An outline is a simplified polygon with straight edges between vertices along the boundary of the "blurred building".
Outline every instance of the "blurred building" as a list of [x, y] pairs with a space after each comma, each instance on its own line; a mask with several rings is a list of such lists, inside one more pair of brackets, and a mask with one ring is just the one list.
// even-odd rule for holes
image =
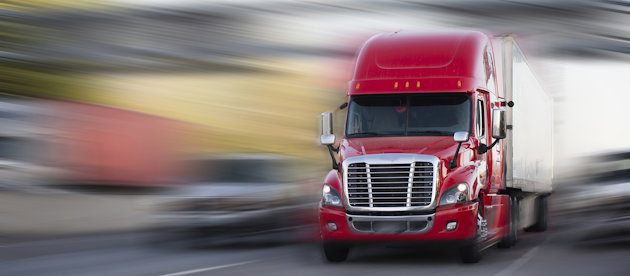
[[[0, 92], [4, 93], [76, 100], [106, 105], [186, 122], [197, 127], [190, 134], [192, 151], [200, 153], [249, 152], [269, 152], [296, 156], [326, 164], [326, 152], [315, 146], [318, 113], [333, 109], [344, 101], [344, 91], [352, 69], [349, 64], [359, 43], [375, 32], [406, 29], [474, 28], [497, 34], [514, 32], [523, 38], [520, 44], [538, 56], [570, 58], [618, 57], [628, 53], [627, 4], [617, 1], [474, 1], [451, 0], [439, 2], [418, 0], [408, 1], [193, 1], [173, 2], [97, 1], [39, 0], [26, 3], [11, 2], [1, 4], [0, 63]], [[563, 91], [565, 80], [561, 70], [538, 70], [541, 83], [553, 93], [558, 105], [576, 93]], [[570, 136], [556, 135], [556, 144], [560, 144]], [[573, 125], [569, 125], [565, 133], [578, 132]], [[558, 125], [569, 118], [555, 118]], [[567, 106], [576, 110], [573, 100]], [[532, 59], [532, 65], [544, 59]]]
[[50, 148], [47, 142], [52, 130], [46, 126], [44, 119], [48, 117], [48, 111], [32, 101], [13, 97], [2, 96], [0, 103], [0, 145], [0, 188], [26, 188], [22, 186], [35, 186], [45, 183], [49, 177], [58, 173], [45, 156]]
[[83, 184], [137, 186], [171, 186], [181, 183], [186, 173], [182, 165], [187, 160], [186, 135], [191, 132], [190, 125], [174, 120], [136, 112], [81, 102], [9, 97], [5, 96], [0, 103], [0, 120], [3, 126], [0, 130], [0, 156], [2, 187], [21, 190], [37, 189], [37, 186], [56, 184]]
[[343, 92], [326, 88], [322, 60], [314, 57], [341, 55], [349, 55], [314, 46], [310, 48], [296, 47], [278, 42], [282, 40], [260, 17], [265, 14], [249, 13], [245, 14], [234, 8], [194, 9], [121, 8], [112, 6], [93, 9], [70, 9], [29, 12], [5, 12], [11, 22], [11, 33], [29, 33], [28, 37], [15, 44], [5, 43], [9, 51], [3, 52], [7, 73], [1, 75], [2, 90], [6, 93], [72, 99], [108, 105], [188, 122], [199, 126], [191, 135], [198, 152], [272, 152], [304, 157], [320, 156], [321, 152], [315, 147], [317, 114], [343, 101]]

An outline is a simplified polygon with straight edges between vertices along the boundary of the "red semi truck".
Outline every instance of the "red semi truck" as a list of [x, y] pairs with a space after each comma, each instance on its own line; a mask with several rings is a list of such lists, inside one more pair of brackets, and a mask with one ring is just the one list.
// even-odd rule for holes
[[319, 210], [319, 224], [324, 254], [328, 261], [344, 261], [353, 245], [366, 242], [441, 243], [456, 245], [464, 262], [470, 263], [479, 262], [483, 250], [498, 243], [500, 247], [511, 247], [516, 241], [519, 230], [544, 231], [547, 227], [547, 199], [551, 191], [553, 172], [552, 126], [553, 118], [551, 97], [542, 90], [512, 36], [491, 37], [480, 32], [454, 31], [430, 33], [399, 32], [376, 35], [365, 43], [358, 54], [354, 74], [347, 91], [348, 101], [339, 107], [347, 110], [345, 132], [338, 144], [332, 130], [332, 112], [322, 113], [322, 135], [319, 142], [328, 147], [334, 167], [325, 178]]

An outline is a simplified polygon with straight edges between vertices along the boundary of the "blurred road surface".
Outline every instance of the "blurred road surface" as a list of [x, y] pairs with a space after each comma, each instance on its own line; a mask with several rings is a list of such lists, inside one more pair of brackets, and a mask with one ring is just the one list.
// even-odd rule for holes
[[509, 249], [490, 248], [480, 263], [472, 265], [461, 264], [457, 255], [449, 251], [422, 250], [407, 248], [369, 248], [354, 250], [346, 263], [332, 264], [324, 262], [315, 244], [292, 244], [237, 242], [208, 243], [204, 246], [193, 240], [167, 241], [161, 233], [135, 233], [82, 236], [40, 240], [1, 240], [2, 275], [303, 275], [415, 275], [419, 274], [428, 275], [626, 275], [630, 265], [628, 258], [630, 252], [628, 244], [594, 244], [581, 242], [582, 232], [574, 227], [554, 225], [547, 233], [521, 233], [521, 238], [516, 247]]

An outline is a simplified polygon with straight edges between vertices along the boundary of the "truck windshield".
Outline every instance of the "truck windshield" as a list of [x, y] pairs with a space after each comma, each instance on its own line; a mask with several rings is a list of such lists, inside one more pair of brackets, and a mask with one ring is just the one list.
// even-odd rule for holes
[[469, 95], [462, 93], [450, 93], [446, 94], [417, 94], [367, 95], [354, 96], [350, 101], [346, 129], [346, 138], [385, 136], [450, 136], [459, 131], [466, 131], [470, 133], [472, 112], [472, 102]]

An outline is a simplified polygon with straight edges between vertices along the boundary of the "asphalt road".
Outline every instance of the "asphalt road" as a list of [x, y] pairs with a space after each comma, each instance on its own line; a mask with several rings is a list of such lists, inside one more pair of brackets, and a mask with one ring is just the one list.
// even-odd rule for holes
[[450, 250], [376, 247], [358, 248], [352, 252], [348, 261], [340, 264], [332, 264], [324, 262], [315, 244], [262, 243], [239, 240], [217, 243], [203, 242], [204, 246], [190, 246], [200, 242], [192, 239], [179, 240], [165, 239], [163, 235], [155, 233], [134, 233], [55, 238], [35, 240], [0, 239], [1, 275], [189, 275], [377, 275], [569, 275], [627, 275], [630, 265], [630, 246], [626, 243], [586, 243], [581, 241], [583, 233], [565, 225], [542, 233], [522, 233], [518, 245], [510, 249], [489, 248], [480, 263], [471, 265], [462, 264], [456, 254]]

